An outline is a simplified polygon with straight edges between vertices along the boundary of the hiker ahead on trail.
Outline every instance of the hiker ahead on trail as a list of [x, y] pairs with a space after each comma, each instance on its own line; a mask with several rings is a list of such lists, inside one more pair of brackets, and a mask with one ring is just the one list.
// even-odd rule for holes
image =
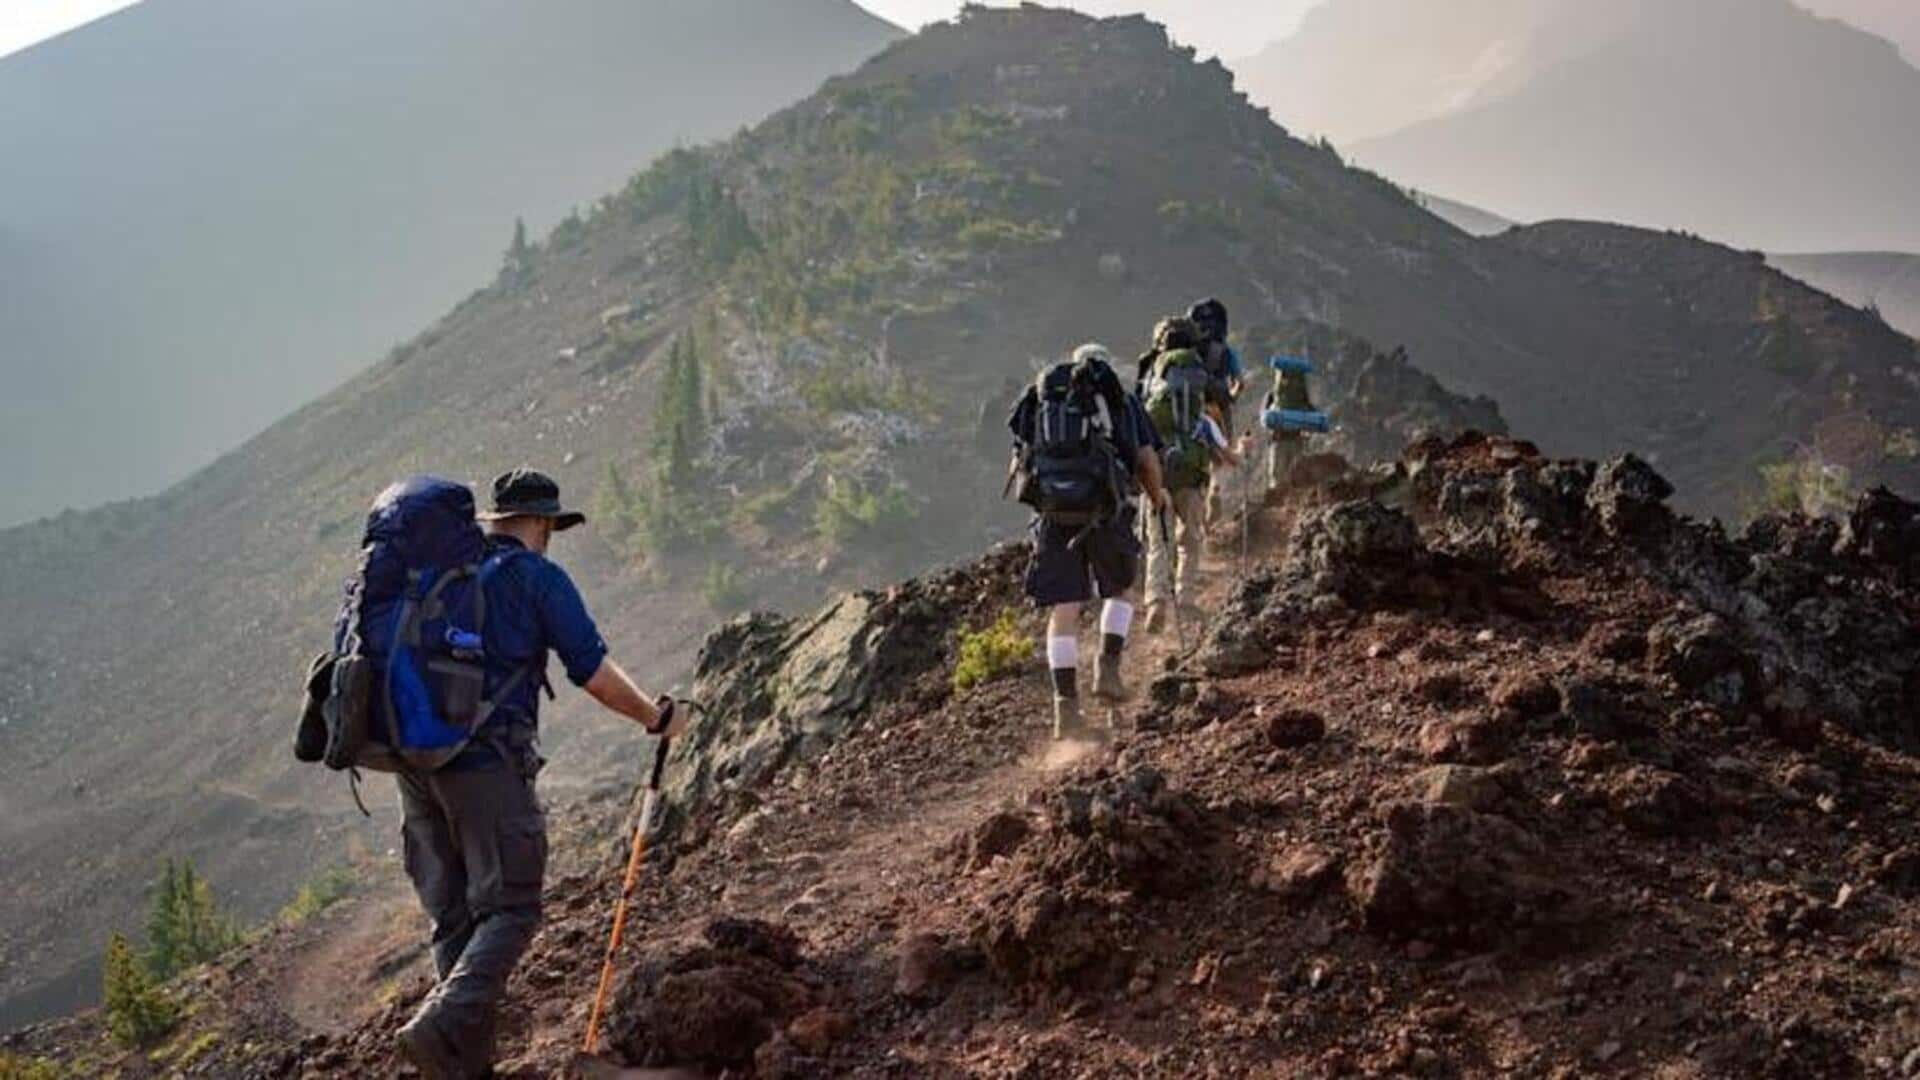
[[538, 705], [550, 653], [558, 655], [567, 677], [607, 707], [657, 734], [678, 734], [686, 724], [669, 699], [650, 700], [613, 660], [570, 577], [544, 555], [554, 534], [583, 523], [584, 515], [563, 508], [557, 484], [541, 473], [523, 467], [495, 480], [492, 510], [476, 515], [471, 491], [451, 481], [419, 476], [384, 491], [369, 515], [360, 574], [349, 583], [332, 650], [316, 661], [295, 754], [339, 769], [363, 767], [396, 773], [402, 810], [405, 868], [432, 923], [436, 984], [398, 1036], [400, 1053], [430, 1079], [490, 1075], [496, 1013], [508, 979], [539, 925], [547, 851], [546, 817], [536, 796]]
[[1080, 606], [1098, 597], [1105, 601], [1101, 615], [1102, 646], [1095, 663], [1095, 696], [1113, 704], [1129, 696], [1119, 673], [1121, 654], [1131, 627], [1133, 608], [1124, 598], [1140, 574], [1140, 546], [1135, 534], [1135, 495], [1142, 489], [1156, 508], [1164, 505], [1155, 435], [1138, 399], [1125, 391], [1105, 347], [1090, 343], [1076, 349], [1071, 360], [1046, 368], [1017, 403], [1008, 422], [1015, 444], [1014, 472], [1019, 478], [1019, 499], [1034, 509], [1033, 553], [1024, 582], [1028, 597], [1050, 610], [1046, 652], [1053, 687], [1056, 738], [1076, 737], [1086, 730], [1080, 714], [1077, 679]]
[[[1312, 369], [1311, 362], [1289, 357], [1278, 357], [1273, 360], [1274, 382], [1263, 405], [1263, 417], [1275, 420], [1283, 416], [1299, 417], [1310, 420], [1320, 415], [1315, 411], [1307, 380]], [[1268, 422], [1269, 442], [1267, 464], [1267, 486], [1270, 491], [1288, 486], [1294, 466], [1303, 455], [1309, 431], [1317, 429], [1281, 422]]]
[[[1172, 530], [1148, 530], [1147, 629], [1157, 632], [1163, 627], [1169, 604], [1190, 604], [1205, 544], [1205, 501], [1216, 466], [1239, 466], [1243, 449], [1228, 435], [1224, 408], [1214, 394], [1216, 384], [1201, 355], [1199, 333], [1189, 319], [1177, 316], [1164, 319], [1156, 326], [1150, 365], [1142, 372], [1142, 398], [1161, 445], [1162, 471], [1174, 522]], [[1169, 539], [1178, 553], [1168, 551]]]
[[[1229, 343], [1229, 314], [1223, 303], [1216, 298], [1208, 298], [1192, 304], [1186, 316], [1193, 325], [1197, 338], [1196, 349], [1210, 380], [1208, 394], [1209, 402], [1216, 410], [1222, 431], [1230, 442], [1237, 431], [1236, 405], [1245, 386], [1245, 373], [1239, 356]], [[1209, 522], [1218, 518], [1222, 496], [1220, 476], [1216, 475], [1208, 486], [1207, 507]]]

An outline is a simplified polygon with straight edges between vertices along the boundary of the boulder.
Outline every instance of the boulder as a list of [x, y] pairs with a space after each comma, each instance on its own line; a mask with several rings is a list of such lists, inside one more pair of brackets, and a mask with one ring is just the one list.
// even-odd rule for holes
[[1629, 453], [1600, 465], [1587, 492], [1587, 505], [1596, 523], [1606, 534], [1619, 538], [1631, 538], [1651, 534], [1672, 521], [1672, 515], [1665, 501], [1674, 494], [1673, 485], [1643, 460]]
[[1505, 818], [1446, 803], [1402, 802], [1390, 803], [1384, 811], [1385, 829], [1371, 841], [1372, 852], [1350, 865], [1346, 877], [1348, 895], [1371, 930], [1430, 941], [1489, 941], [1505, 939], [1515, 930], [1560, 915], [1569, 904], [1569, 891], [1559, 883], [1545, 846], [1525, 828]]
[[1695, 612], [1675, 614], [1656, 623], [1648, 633], [1648, 662], [1654, 670], [1672, 677], [1684, 691], [1700, 699], [1725, 708], [1737, 708], [1751, 696], [1752, 686], [1748, 660], [1727, 620], [1715, 614]]

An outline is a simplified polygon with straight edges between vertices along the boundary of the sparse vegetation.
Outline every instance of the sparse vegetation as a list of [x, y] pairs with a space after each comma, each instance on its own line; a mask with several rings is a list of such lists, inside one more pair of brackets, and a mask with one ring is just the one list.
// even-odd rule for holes
[[171, 1031], [179, 1019], [179, 1009], [136, 956], [125, 937], [117, 933], [110, 937], [104, 960], [103, 1009], [109, 1032], [116, 1041], [127, 1047], [146, 1047]]
[[955, 692], [963, 692], [975, 686], [1017, 674], [1033, 662], [1035, 642], [1021, 630], [1015, 612], [1008, 610], [1003, 612], [989, 625], [976, 631], [961, 631], [952, 682]]
[[0, 1050], [0, 1080], [65, 1080], [71, 1074], [58, 1063], [42, 1058], [29, 1058]]

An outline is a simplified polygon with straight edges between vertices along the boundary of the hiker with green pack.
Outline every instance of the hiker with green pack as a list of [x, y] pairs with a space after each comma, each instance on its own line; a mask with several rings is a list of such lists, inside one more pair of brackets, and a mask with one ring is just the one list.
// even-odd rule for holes
[[1215, 400], [1216, 381], [1200, 351], [1202, 336], [1189, 318], [1175, 316], [1161, 320], [1154, 330], [1154, 346], [1141, 373], [1140, 393], [1161, 445], [1161, 469], [1173, 520], [1170, 529], [1148, 529], [1147, 630], [1157, 633], [1166, 625], [1169, 606], [1183, 619], [1191, 615], [1200, 563], [1205, 551], [1206, 501], [1215, 467], [1237, 465], [1240, 457], [1225, 432]]

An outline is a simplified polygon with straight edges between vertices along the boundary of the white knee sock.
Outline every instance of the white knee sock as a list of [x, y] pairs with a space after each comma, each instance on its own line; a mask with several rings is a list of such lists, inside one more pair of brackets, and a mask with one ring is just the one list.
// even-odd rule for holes
[[1078, 637], [1059, 636], [1047, 638], [1047, 656], [1048, 664], [1051, 669], [1070, 669], [1077, 668], [1078, 650]]
[[1065, 698], [1077, 698], [1077, 671], [1078, 645], [1077, 637], [1065, 637], [1055, 636], [1047, 639], [1047, 657], [1053, 690], [1056, 697]]
[[1111, 635], [1125, 639], [1129, 633], [1134, 610], [1131, 604], [1124, 600], [1110, 599], [1104, 603], [1101, 619], [1101, 630], [1104, 635]]

